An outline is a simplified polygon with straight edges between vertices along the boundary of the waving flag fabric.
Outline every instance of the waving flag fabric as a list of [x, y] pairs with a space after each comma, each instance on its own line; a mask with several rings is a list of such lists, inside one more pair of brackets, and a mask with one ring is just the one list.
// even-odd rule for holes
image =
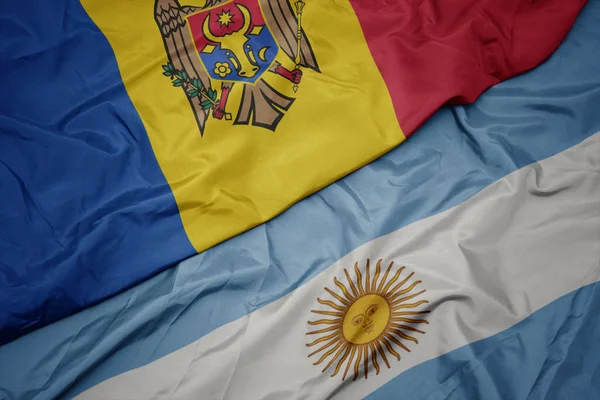
[[586, 0], [533, 2], [529, 0], [377, 1], [205, 0], [187, 4], [177, 1], [64, 0], [50, 3], [14, 1], [1, 9], [2, 60], [0, 73], [4, 95], [0, 101], [0, 344], [91, 305], [141, 281], [179, 261], [272, 218], [297, 201], [369, 162], [406, 140], [441, 104], [471, 102], [487, 87], [539, 64], [557, 47], [569, 29]]
[[176, 0], [137, 1], [65, 0], [55, 3], [13, 2], [2, 10], [2, 85], [5, 93], [0, 104], [0, 179], [2, 198], [0, 217], [0, 343], [97, 302], [152, 275], [181, 260], [269, 219], [299, 200], [374, 159], [404, 141], [443, 103], [471, 102], [487, 87], [537, 65], [554, 50], [568, 31], [585, 1], [453, 1], [440, 4], [433, 1], [353, 1], [222, 0], [181, 4]]
[[0, 347], [0, 398], [17, 399], [83, 398], [120, 399], [359, 398], [456, 399], [597, 398], [600, 392], [598, 381], [598, 278], [600, 274], [600, 117], [596, 111], [600, 98], [600, 26], [600, 1], [590, 1], [567, 38], [551, 58], [531, 72], [494, 86], [472, 105], [444, 107], [406, 143], [358, 171], [302, 201], [269, 222], [214, 247], [106, 301]]
[[[547, 348], [546, 358], [567, 351], [552, 343], [558, 333], [561, 341], [584, 340], [589, 344], [598, 339], [597, 331], [582, 332], [576, 340], [569, 337], [583, 330], [568, 323], [563, 333], [561, 324], [534, 314], [547, 305], [565, 320], [588, 314], [597, 320], [588, 307], [600, 304], [599, 270], [600, 250], [600, 133], [581, 144], [503, 178], [464, 203], [361, 246], [298, 289], [268, 305], [219, 328], [199, 340], [141, 368], [121, 374], [80, 395], [80, 399], [156, 399], [168, 392], [175, 399], [202, 397], [213, 399], [319, 398], [360, 399], [408, 368], [504, 331], [531, 315], [548, 322], [549, 331], [537, 336]], [[476, 361], [436, 388], [423, 378], [417, 383], [401, 375], [380, 390], [389, 396], [374, 392], [374, 397], [391, 399], [410, 390], [412, 399], [426, 398], [436, 392], [442, 399], [455, 390], [486, 357], [496, 358], [501, 366], [504, 358], [518, 357], [521, 346], [536, 359], [531, 368], [510, 371], [518, 362], [507, 363], [489, 373], [492, 383], [499, 375], [530, 380], [508, 390], [504, 385], [487, 384], [487, 388], [467, 388], [464, 392], [492, 393], [495, 399], [524, 399], [545, 361], [528, 342], [513, 333], [492, 341], [500, 350], [489, 345], [473, 349]], [[594, 390], [600, 395], [600, 383], [582, 366], [582, 390]], [[573, 309], [564, 310], [565, 304], [547, 304], [566, 295]], [[566, 236], [572, 238], [567, 247], [562, 245]], [[597, 367], [600, 361], [592, 358], [588, 362]], [[544, 398], [544, 387], [534, 390]]]

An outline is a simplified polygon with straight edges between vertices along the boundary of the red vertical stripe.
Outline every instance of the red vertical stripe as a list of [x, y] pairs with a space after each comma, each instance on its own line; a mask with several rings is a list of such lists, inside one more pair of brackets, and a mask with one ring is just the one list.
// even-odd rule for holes
[[446, 103], [468, 103], [473, 101], [487, 88], [510, 77], [535, 67], [548, 57], [560, 44], [573, 24], [577, 15], [587, 0], [350, 0], [358, 17], [373, 57], [388, 87], [402, 129], [408, 137], [439, 108]]

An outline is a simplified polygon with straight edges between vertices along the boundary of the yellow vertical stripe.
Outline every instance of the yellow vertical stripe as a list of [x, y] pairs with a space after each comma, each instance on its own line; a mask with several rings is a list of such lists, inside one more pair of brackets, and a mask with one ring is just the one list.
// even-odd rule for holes
[[[370, 54], [358, 21], [347, 0], [306, 0], [302, 24], [317, 58], [321, 73], [306, 69], [297, 93], [293, 92], [291, 82], [268, 71], [263, 77], [270, 85], [285, 95], [296, 99], [274, 132], [260, 127], [235, 125], [230, 121], [208, 118], [204, 137], [200, 135], [194, 116], [182, 88], [172, 88], [169, 79], [163, 76], [161, 65], [168, 61], [159, 30], [154, 19], [154, 2], [146, 0], [82, 0], [85, 9], [106, 36], [114, 51], [126, 89], [143, 122], [159, 164], [174, 194], [187, 235], [198, 252], [273, 217], [297, 201], [369, 162], [406, 139], [397, 122], [386, 86]], [[228, 102], [228, 110], [235, 117], [242, 93], [242, 83], [234, 86]], [[293, 68], [294, 62], [285, 56], [277, 58], [289, 69]], [[204, 2], [182, 0], [181, 5], [200, 5]]]

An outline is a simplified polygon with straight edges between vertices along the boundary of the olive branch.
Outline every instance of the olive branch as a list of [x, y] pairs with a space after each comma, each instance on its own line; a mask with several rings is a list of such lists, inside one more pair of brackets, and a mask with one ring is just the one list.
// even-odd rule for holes
[[[164, 70], [163, 74], [171, 79], [172, 85], [175, 87], [183, 87], [186, 93], [189, 98], [199, 98], [202, 109], [205, 110], [218, 106], [217, 96], [217, 92], [211, 88], [206, 89], [199, 78], [192, 78], [183, 70], [177, 70], [170, 62], [165, 65], [161, 65]], [[191, 88], [186, 91], [186, 87]]]

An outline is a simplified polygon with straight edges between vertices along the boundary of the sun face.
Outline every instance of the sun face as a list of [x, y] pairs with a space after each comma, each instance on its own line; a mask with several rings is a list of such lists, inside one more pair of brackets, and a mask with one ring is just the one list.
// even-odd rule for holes
[[384, 298], [376, 294], [370, 294], [357, 299], [349, 308], [344, 318], [342, 326], [343, 337], [349, 342], [355, 344], [364, 344], [372, 341], [374, 337], [379, 337], [386, 327], [389, 321], [390, 311], [389, 305]]
[[426, 333], [418, 328], [429, 322], [417, 316], [429, 313], [428, 309], [420, 311], [413, 310], [428, 302], [427, 300], [409, 301], [423, 294], [426, 290], [414, 291], [421, 281], [417, 280], [408, 285], [414, 273], [408, 275], [396, 285], [405, 267], [398, 268], [391, 279], [387, 280], [393, 267], [392, 261], [380, 280], [382, 259], [377, 262], [374, 276], [371, 276], [369, 259], [367, 260], [364, 281], [357, 262], [354, 267], [355, 277], [354, 281], [346, 269], [344, 271], [348, 286], [334, 278], [334, 283], [339, 289], [338, 293], [326, 287], [325, 291], [334, 298], [330, 300], [317, 299], [319, 304], [326, 306], [326, 310], [311, 310], [312, 313], [322, 316], [331, 317], [308, 321], [310, 326], [324, 326], [320, 329], [308, 331], [307, 335], [317, 335], [317, 338], [305, 346], [309, 347], [320, 346], [307, 357], [320, 356], [313, 364], [318, 365], [329, 359], [322, 372], [335, 365], [332, 377], [336, 376], [345, 364], [342, 380], [346, 378], [348, 372], [354, 364], [354, 381], [359, 375], [359, 371], [362, 365], [364, 377], [368, 378], [369, 360], [376, 371], [377, 375], [380, 371], [378, 357], [390, 368], [387, 354], [392, 354], [399, 362], [402, 356], [394, 349], [394, 345], [405, 351], [411, 352], [404, 342], [408, 341], [418, 344], [415, 335]]

